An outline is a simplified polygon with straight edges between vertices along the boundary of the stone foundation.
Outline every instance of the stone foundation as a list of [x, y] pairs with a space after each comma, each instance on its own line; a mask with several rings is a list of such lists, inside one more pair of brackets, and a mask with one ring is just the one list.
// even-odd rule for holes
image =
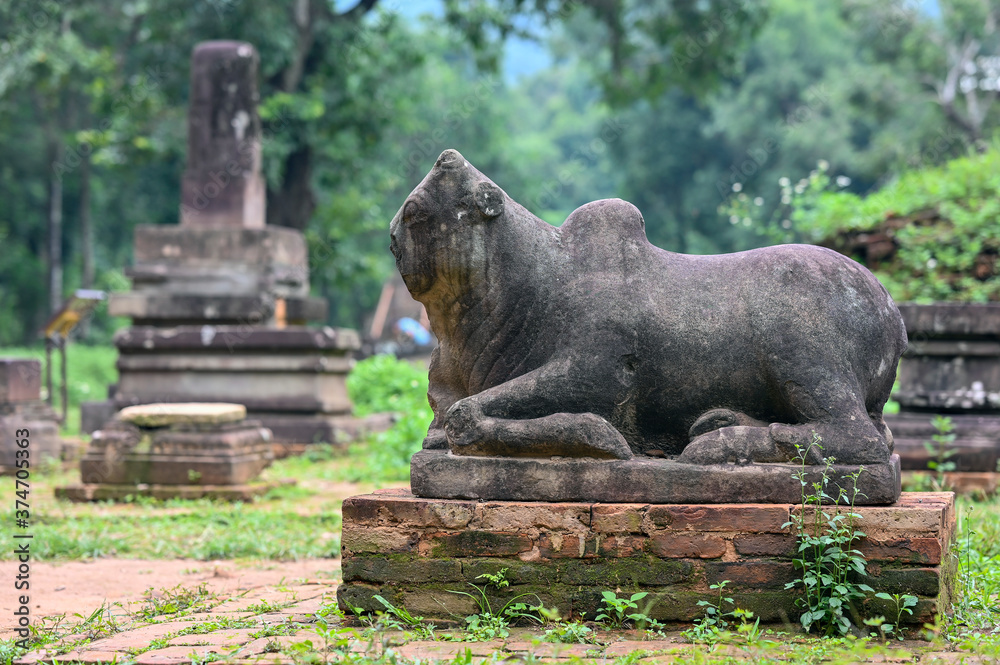
[[[716, 601], [718, 594], [708, 586], [728, 579], [727, 594], [766, 622], [795, 622], [800, 612], [795, 606], [796, 592], [785, 591], [785, 584], [798, 576], [792, 561], [797, 539], [784, 525], [799, 506], [790, 504], [749, 504], [681, 505], [522, 502], [421, 499], [404, 490], [383, 490], [349, 498], [343, 504], [342, 567], [344, 583], [338, 588], [338, 603], [371, 611], [384, 609], [373, 597], [379, 595], [419, 616], [443, 618], [463, 617], [478, 611], [470, 598], [450, 591], [472, 591], [468, 583], [484, 585], [477, 576], [505, 569], [510, 586], [492, 600], [501, 601], [528, 592], [566, 616], [593, 618], [601, 603], [601, 591], [614, 590], [621, 594], [650, 591], [641, 609], [660, 621], [690, 621], [705, 614], [699, 600]], [[866, 582], [879, 591], [914, 594], [920, 599], [909, 622], [918, 624], [949, 608], [953, 593], [956, 562], [949, 552], [956, 526], [953, 493], [904, 493], [895, 505], [857, 508], [860, 529], [869, 535], [857, 544], [869, 561]], [[889, 615], [875, 598], [863, 613]]]

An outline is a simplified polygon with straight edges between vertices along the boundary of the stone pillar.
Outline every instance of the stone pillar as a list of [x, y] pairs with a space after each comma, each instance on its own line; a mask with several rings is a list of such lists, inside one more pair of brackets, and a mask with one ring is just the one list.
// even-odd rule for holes
[[954, 425], [956, 453], [950, 460], [959, 472], [995, 472], [1000, 458], [1000, 304], [944, 303], [925, 305], [906, 303], [899, 306], [907, 328], [909, 346], [901, 361], [898, 380], [900, 388], [892, 397], [901, 404], [899, 414], [886, 417], [904, 470], [925, 469], [932, 456], [922, 445], [937, 433], [930, 422], [937, 415], [950, 416]]
[[248, 43], [232, 41], [210, 41], [197, 45], [192, 56], [188, 126], [188, 158], [182, 184], [181, 226], [223, 226], [255, 229], [264, 227], [266, 192], [261, 172], [261, 130], [257, 107], [258, 100], [257, 75], [259, 60], [256, 50]]
[[[192, 56], [187, 167], [183, 177], [180, 225], [138, 225], [135, 230], [134, 266], [126, 271], [133, 284], [132, 292], [112, 295], [109, 305], [110, 314], [132, 318], [132, 326], [116, 335], [120, 381], [113, 399], [115, 408], [158, 402], [239, 402], [248, 408], [250, 416], [272, 431], [280, 452], [295, 450], [301, 444], [348, 441], [370, 424], [354, 420], [344, 382], [359, 344], [356, 331], [306, 328], [305, 324], [327, 319], [327, 301], [310, 296], [307, 242], [296, 229], [265, 225], [265, 187], [261, 172], [261, 129], [257, 109], [257, 53], [249, 43], [215, 40], [197, 45]], [[370, 420], [372, 427], [385, 427], [388, 417]]]

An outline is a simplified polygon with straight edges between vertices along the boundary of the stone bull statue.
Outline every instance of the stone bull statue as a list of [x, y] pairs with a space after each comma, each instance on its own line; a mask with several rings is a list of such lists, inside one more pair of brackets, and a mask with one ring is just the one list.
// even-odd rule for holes
[[446, 150], [391, 221], [391, 250], [410, 293], [425, 306], [439, 344], [431, 358], [428, 397], [435, 416], [423, 447], [449, 448], [454, 455], [628, 459], [635, 455], [670, 456], [694, 464], [788, 462], [805, 449], [819, 463], [812, 436], [820, 436], [824, 454], [846, 465], [888, 462], [893, 440], [882, 415], [907, 338], [901, 316], [887, 292], [867, 269], [835, 252], [809, 245], [785, 245], [717, 256], [692, 256], [667, 252], [648, 243], [640, 210], [623, 200], [600, 200], [580, 207], [557, 229], [534, 216], [453, 150]]

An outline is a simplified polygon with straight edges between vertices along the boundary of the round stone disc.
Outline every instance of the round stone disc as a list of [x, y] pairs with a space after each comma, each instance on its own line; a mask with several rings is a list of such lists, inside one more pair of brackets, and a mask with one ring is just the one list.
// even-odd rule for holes
[[118, 413], [117, 418], [123, 421], [132, 423], [140, 427], [163, 427], [176, 424], [219, 424], [240, 421], [246, 417], [245, 405], [232, 403], [155, 403], [153, 404], [137, 405], [124, 408]]

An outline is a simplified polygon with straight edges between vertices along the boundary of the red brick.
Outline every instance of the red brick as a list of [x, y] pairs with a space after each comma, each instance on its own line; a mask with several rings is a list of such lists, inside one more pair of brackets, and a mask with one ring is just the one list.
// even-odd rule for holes
[[618, 558], [635, 556], [641, 554], [648, 549], [648, 538], [643, 536], [625, 535], [612, 535], [608, 536], [598, 537], [598, 553], [603, 557], [609, 557]]
[[476, 505], [475, 501], [442, 500], [419, 498], [397, 490], [390, 493], [349, 497], [343, 502], [342, 515], [345, 523], [369, 526], [387, 526], [398, 525], [418, 527], [430, 527], [458, 529], [468, 526], [475, 513]]
[[[872, 506], [858, 507], [853, 510], [861, 516], [856, 522], [856, 527], [870, 536], [876, 536], [880, 534], [896, 534], [907, 537], [937, 536], [943, 532], [948, 506], [938, 497], [915, 497], [906, 495], [926, 493], [903, 493], [900, 501], [890, 506]], [[844, 514], [852, 511], [847, 507], [823, 506], [823, 512], [829, 515]], [[807, 521], [811, 522], [814, 508], [808, 507]], [[793, 509], [793, 515], [798, 515], [802, 508], [796, 505]]]
[[788, 504], [720, 504], [718, 505], [651, 505], [646, 512], [649, 523], [655, 527], [676, 530], [711, 531], [721, 531], [751, 533], [756, 532], [782, 532], [782, 525], [788, 521], [789, 509]]
[[508, 531], [521, 531], [533, 529], [543, 529], [557, 531], [581, 532], [590, 526], [591, 514], [590, 504], [572, 503], [511, 502], [490, 502], [479, 504], [474, 526], [485, 530]]
[[786, 583], [796, 579], [798, 575], [792, 562], [760, 560], [751, 561], [723, 562], [711, 562], [705, 564], [707, 584], [715, 584], [727, 580], [732, 584], [726, 587], [733, 591], [744, 589], [784, 589]]
[[880, 540], [863, 539], [856, 545], [869, 561], [902, 561], [912, 563], [940, 564], [942, 555], [942, 542], [935, 538], [919, 538]]
[[794, 555], [798, 548], [798, 538], [792, 534], [756, 533], [736, 535], [733, 540], [737, 553], [747, 556], [771, 556], [786, 557]]
[[654, 534], [647, 543], [649, 551], [659, 557], [672, 558], [717, 558], [725, 554], [726, 549], [725, 540], [719, 536], [697, 533], [680, 533], [667, 531]]
[[536, 540], [540, 555], [544, 559], [573, 558], [586, 558], [596, 556], [597, 552], [597, 539], [574, 534], [552, 534], [544, 533]]
[[354, 523], [345, 522], [342, 531], [342, 556], [363, 553], [392, 553], [415, 552], [419, 541], [419, 533], [403, 531], [397, 529], [360, 526]]
[[475, 530], [467, 530], [456, 533], [440, 533], [427, 534], [422, 538], [418, 548], [422, 556], [444, 557], [513, 556], [531, 549], [533, 545], [532, 539], [524, 534]]
[[600, 533], [642, 533], [642, 525], [644, 515], [649, 506], [645, 504], [594, 504], [591, 509], [591, 530]]

